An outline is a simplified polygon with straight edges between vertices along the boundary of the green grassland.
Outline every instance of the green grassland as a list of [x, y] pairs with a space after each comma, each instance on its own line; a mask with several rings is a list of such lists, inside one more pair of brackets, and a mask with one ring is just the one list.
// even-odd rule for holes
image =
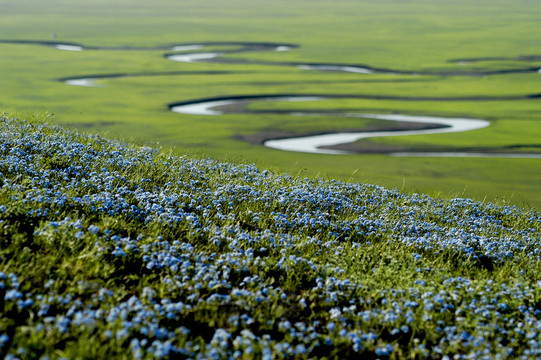
[[[170, 103], [208, 97], [259, 94], [310, 94], [410, 96], [443, 98], [439, 101], [376, 100], [347, 98], [313, 102], [277, 103], [252, 103], [249, 110], [343, 110], [347, 111], [472, 117], [490, 120], [490, 127], [472, 132], [362, 140], [374, 146], [389, 145], [415, 149], [466, 151], [472, 149], [512, 152], [541, 152], [541, 101], [537, 99], [448, 101], [444, 98], [517, 97], [540, 93], [541, 74], [535, 72], [480, 76], [437, 76], [440, 71], [491, 71], [541, 67], [541, 59], [525, 61], [517, 57], [528, 55], [541, 55], [541, 48], [536, 33], [541, 5], [535, 1], [396, 1], [218, 1], [114, 1], [49, 1], [45, 4], [37, 1], [5, 1], [1, 5], [0, 40], [35, 40], [69, 42], [95, 47], [152, 47], [203, 42], [267, 42], [296, 44], [300, 47], [287, 52], [250, 52], [227, 55], [225, 59], [246, 59], [254, 63], [178, 63], [163, 58], [165, 50], [87, 50], [80, 52], [62, 51], [42, 45], [0, 43], [0, 110], [21, 117], [31, 117], [36, 113], [54, 113], [54, 122], [91, 132], [101, 132], [115, 137], [174, 148], [178, 154], [257, 164], [261, 167], [303, 175], [367, 182], [448, 197], [463, 196], [540, 207], [541, 161], [534, 159], [460, 158], [395, 158], [384, 155], [357, 155], [339, 156], [281, 152], [239, 140], [239, 136], [280, 129], [300, 133], [359, 128], [378, 124], [374, 121], [317, 116], [297, 117], [274, 114], [229, 114], [221, 116], [182, 115], [170, 112], [166, 106]], [[291, 66], [271, 65], [270, 62], [362, 64], [374, 67], [424, 73], [420, 75], [352, 74], [302, 70]], [[68, 86], [57, 79], [75, 76], [119, 73], [139, 76], [98, 80], [99, 88]], [[500, 58], [461, 65], [451, 59]], [[186, 74], [150, 76], [166, 72], [187, 72]], [[216, 45], [208, 49], [220, 50], [236, 48]]]

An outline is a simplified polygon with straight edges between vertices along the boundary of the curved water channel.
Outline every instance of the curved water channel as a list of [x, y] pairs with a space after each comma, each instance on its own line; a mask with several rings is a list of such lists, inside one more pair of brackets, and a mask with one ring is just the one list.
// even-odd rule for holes
[[[266, 139], [261, 144], [267, 147], [287, 151], [337, 155], [354, 154], [360, 152], [331, 148], [336, 146], [350, 143], [366, 138], [417, 135], [424, 135], [471, 131], [482, 129], [489, 126], [491, 122], [481, 119], [418, 115], [390, 114], [379, 114], [344, 112], [337, 111], [330, 113], [307, 111], [278, 112], [264, 111], [265, 113], [286, 114], [292, 116], [329, 116], [333, 118], [342, 117], [373, 119], [412, 124], [411, 129], [403, 130], [361, 131], [334, 132]], [[249, 103], [260, 101], [308, 102], [339, 98], [374, 98], [381, 99], [429, 101], [441, 101], [441, 98], [432, 98], [392, 97], [368, 95], [355, 95], [349, 96], [304, 94], [306, 95], [250, 95], [202, 99], [170, 104], [168, 109], [179, 114], [213, 116], [233, 113], [252, 113], [256, 114], [262, 112], [253, 112], [245, 108]], [[390, 156], [413, 157], [490, 157], [513, 158], [541, 158], [541, 154], [472, 152], [389, 152]], [[484, 100], [501, 100], [502, 98], [495, 97]], [[478, 100], [476, 97], [469, 100]]]
[[[296, 67], [300, 69], [322, 71], [354, 73], [359, 74], [380, 74], [421, 76], [419, 75], [450, 77], [455, 76], [485, 76], [520, 73], [541, 73], [541, 68], [537, 66], [524, 67], [511, 69], [489, 70], [469, 70], [413, 71], [397, 69], [381, 68], [365, 64], [315, 63], [283, 62], [272, 62], [240, 59], [236, 58], [223, 58], [227, 55], [242, 53], [267, 51], [282, 52], [293, 50], [301, 47], [296, 44], [292, 44], [265, 42], [204, 42], [141, 47], [110, 47], [88, 46], [76, 43], [34, 40], [12, 40], [0, 39], [0, 43], [38, 45], [46, 46], [65, 51], [82, 51], [89, 50], [112, 51], [167, 51], [163, 55], [167, 60], [182, 62], [211, 62], [235, 64], [254, 64]], [[465, 65], [472, 62], [484, 60], [501, 60], [534, 61], [541, 60], [541, 56], [534, 55], [514, 58], [453, 59], [449, 61]], [[101, 75], [94, 77], [69, 77], [70, 85], [89, 86], [88, 82], [107, 77], [107, 75]], [[197, 52], [207, 47], [233, 47], [228, 50]], [[146, 73], [146, 76], [153, 76], [153, 73]], [[79, 82], [75, 80], [88, 80]], [[123, 76], [131, 76], [129, 73]], [[114, 77], [119, 77], [115, 73]]]
[[[354, 152], [325, 148], [332, 146], [354, 142], [363, 138], [412, 135], [420, 135], [467, 131], [481, 129], [490, 125], [489, 121], [478, 119], [437, 117], [433, 116], [424, 116], [393, 114], [336, 113], [331, 114], [295, 112], [290, 112], [289, 115], [298, 116], [339, 116], [355, 118], [366, 118], [390, 121], [415, 123], [420, 124], [427, 124], [426, 128], [398, 131], [371, 131], [341, 132], [277, 139], [270, 139], [263, 142], [264, 146], [280, 150], [324, 154], [349, 154]], [[229, 107], [241, 104], [245, 106], [248, 102], [259, 101], [312, 101], [325, 100], [331, 98], [323, 96], [290, 95], [290, 96], [239, 97], [232, 99], [212, 100], [170, 105], [170, 110], [177, 113], [196, 115], [222, 115]]]
[[[419, 71], [414, 72], [395, 69], [378, 68], [366, 65], [318, 63], [269, 62], [227, 58], [222, 56], [237, 53], [259, 51], [288, 51], [299, 47], [294, 44], [234, 42], [210, 42], [148, 47], [94, 47], [71, 43], [63, 43], [51, 41], [17, 40], [0, 40], [1, 43], [43, 45], [66, 51], [103, 50], [154, 50], [169, 51], [163, 55], [168, 60], [187, 63], [198, 62], [210, 62], [288, 66], [308, 70], [342, 72], [366, 75], [375, 74], [400, 75], [467, 76], [483, 76], [516, 73], [541, 73], [540, 67], [531, 67], [484, 71], [480, 70]], [[414, 115], [353, 113], [349, 112], [319, 113], [307, 111], [297, 112], [286, 113], [292, 116], [326, 115], [335, 117], [364, 118], [416, 124], [412, 129], [402, 130], [337, 132], [263, 140], [263, 146], [280, 150], [324, 154], [349, 154], [354, 152], [329, 148], [329, 147], [354, 142], [363, 138], [397, 136], [436, 134], [478, 130], [491, 125], [488, 121], [480, 119]], [[533, 99], [541, 98], [541, 94], [505, 96], [449, 97], [403, 97], [379, 95], [295, 95], [251, 95], [204, 99], [169, 104], [170, 110], [177, 113], [193, 115], [220, 115], [231, 112], [231, 107], [255, 101], [315, 101], [336, 98], [382, 99], [412, 101], [487, 101]], [[191, 74], [222, 74], [231, 72], [208, 71], [204, 72], [184, 72], [87, 75], [57, 79], [69, 85], [87, 87], [102, 87], [96, 82], [101, 79], [138, 76], [157, 76]], [[396, 156], [474, 157], [541, 158], [541, 154], [521, 154], [515, 153], [503, 154], [472, 152], [402, 152], [389, 154]], [[230, 46], [235, 48], [230, 50], [203, 52], [192, 52], [210, 46]], [[499, 58], [449, 60], [466, 66], [469, 62], [503, 60]], [[536, 61], [539, 56], [519, 58], [523, 61]]]

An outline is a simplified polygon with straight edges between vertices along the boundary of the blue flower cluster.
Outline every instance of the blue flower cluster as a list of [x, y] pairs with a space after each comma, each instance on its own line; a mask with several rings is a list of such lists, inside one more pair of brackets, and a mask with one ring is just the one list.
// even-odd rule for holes
[[[28, 235], [44, 249], [59, 249], [73, 257], [73, 274], [92, 265], [100, 269], [75, 278], [62, 277], [63, 267], [51, 266], [54, 271], [34, 280], [0, 256], [0, 327], [0, 354], [14, 358], [53, 356], [55, 348], [74, 339], [93, 339], [106, 349], [125, 349], [135, 359], [179, 357], [199, 359], [246, 358], [278, 359], [319, 357], [342, 358], [357, 356], [439, 358], [505, 358], [509, 356], [541, 356], [541, 299], [536, 278], [529, 284], [447, 276], [430, 267], [412, 269], [407, 282], [386, 288], [373, 279], [385, 279], [385, 270], [377, 266], [364, 273], [351, 259], [358, 259], [381, 245], [409, 253], [413, 264], [445, 255], [477, 266], [484, 271], [530, 256], [532, 262], [539, 262], [541, 217], [536, 213], [460, 199], [444, 201], [421, 195], [408, 195], [376, 186], [297, 178], [261, 171], [252, 165], [238, 165], [166, 155], [152, 149], [132, 147], [96, 136], [84, 136], [55, 127], [2, 118], [0, 136], [0, 223], [7, 232], [29, 227]], [[16, 242], [1, 245], [10, 250]], [[100, 277], [105, 270], [112, 278]]]

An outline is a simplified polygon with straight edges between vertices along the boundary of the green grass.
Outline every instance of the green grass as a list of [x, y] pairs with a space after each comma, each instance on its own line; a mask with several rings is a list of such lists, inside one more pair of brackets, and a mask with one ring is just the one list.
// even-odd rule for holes
[[305, 359], [428, 359], [444, 357], [491, 358], [521, 358], [541, 353], [541, 326], [540, 255], [541, 214], [536, 210], [490, 204], [459, 198], [444, 200], [417, 194], [406, 194], [372, 185], [280, 175], [252, 166], [195, 159], [51, 126], [43, 116], [29, 122], [1, 117], [0, 130], [0, 357], [24, 359], [170, 359], [180, 358]]
[[[340, 74], [301, 70], [284, 66], [202, 63], [176, 63], [163, 58], [164, 51], [97, 51], [69, 52], [36, 45], [0, 44], [1, 110], [13, 114], [54, 113], [56, 123], [83, 130], [90, 130], [165, 147], [174, 147], [178, 154], [249, 163], [274, 170], [329, 178], [350, 179], [452, 197], [458, 195], [494, 201], [501, 199], [515, 204], [541, 206], [539, 161], [499, 159], [397, 159], [375, 155], [331, 156], [279, 152], [241, 141], [236, 135], [249, 135], [272, 129], [300, 132], [361, 127], [367, 123], [350, 119], [298, 118], [284, 116], [239, 114], [216, 117], [192, 116], [169, 113], [166, 105], [172, 102], [208, 97], [245, 94], [314, 93], [449, 97], [474, 96], [515, 96], [538, 93], [539, 74], [514, 74], [479, 77], [456, 77]], [[233, 54], [228, 57], [261, 61], [360, 64], [407, 71], [494, 70], [541, 66], [541, 62], [511, 61], [487, 61], [461, 65], [450, 63], [451, 59], [491, 57], [513, 58], [523, 55], [541, 55], [541, 47], [532, 29], [536, 27], [541, 6], [534, 1], [486, 1], [445, 3], [429, 1], [294, 1], [214, 1], [210, 3], [162, 1], [78, 2], [52, 1], [45, 7], [37, 1], [23, 1], [0, 5], [2, 19], [0, 30], [3, 39], [52, 40], [51, 34], [56, 32], [58, 41], [74, 42], [90, 46], [154, 46], [205, 41], [257, 41], [295, 43], [302, 47], [288, 52], [260, 52]], [[491, 127], [468, 133], [374, 139], [368, 142], [429, 149], [453, 148], [459, 151], [476, 147], [516, 151], [539, 152], [541, 129], [539, 100], [489, 101], [402, 101], [345, 99], [320, 102], [251, 104], [252, 109], [345, 109], [349, 110], [478, 117], [491, 121]], [[53, 81], [59, 78], [91, 74], [163, 72], [169, 71], [230, 71], [230, 74], [140, 77], [99, 80], [103, 88], [78, 88]]]

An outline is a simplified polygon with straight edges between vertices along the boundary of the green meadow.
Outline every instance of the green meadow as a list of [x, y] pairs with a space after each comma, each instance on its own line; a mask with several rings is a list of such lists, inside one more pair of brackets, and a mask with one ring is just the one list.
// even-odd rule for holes
[[[384, 121], [315, 115], [299, 117], [276, 113], [282, 111], [339, 111], [478, 118], [490, 121], [490, 127], [469, 132], [366, 139], [359, 142], [359, 148], [394, 148], [418, 151], [521, 153], [541, 153], [541, 104], [539, 83], [541, 76], [537, 71], [521, 72], [516, 70], [541, 68], [541, 46], [537, 33], [541, 3], [532, 0], [476, 1], [347, 1], [282, 0], [184, 1], [161, 0], [103, 1], [21, 0], [0, 2], [0, 111], [23, 119], [50, 115], [55, 124], [145, 144], [173, 149], [177, 154], [242, 163], [255, 163], [258, 167], [302, 176], [363, 182], [444, 197], [464, 197], [540, 208], [541, 159], [396, 157], [382, 154], [328, 155], [276, 151], [242, 139], [275, 131], [303, 134], [383, 126]], [[205, 98], [263, 94], [329, 94], [346, 98], [303, 102], [254, 102], [244, 112], [212, 116], [179, 114], [169, 111], [168, 104]], [[241, 46], [218, 45], [227, 42], [260, 42], [299, 45], [289, 51], [260, 51], [232, 53], [220, 58], [229, 62], [175, 62], [164, 58], [167, 46], [211, 42], [215, 44], [198, 52], [234, 50]], [[362, 74], [298, 69], [285, 63], [351, 64], [394, 70], [395, 74]], [[58, 79], [120, 73], [128, 76], [97, 80], [98, 87], [69, 86]], [[78, 44], [92, 49], [65, 51], [35, 43], [13, 43], [28, 40]], [[396, 97], [384, 100], [355, 98], [362, 95]]]

